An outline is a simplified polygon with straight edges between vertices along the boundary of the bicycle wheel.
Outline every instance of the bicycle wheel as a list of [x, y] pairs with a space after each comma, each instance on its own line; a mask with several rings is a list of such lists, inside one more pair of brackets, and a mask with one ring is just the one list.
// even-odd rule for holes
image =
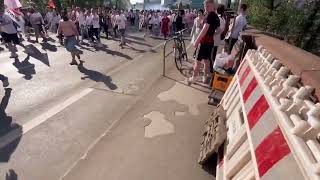
[[175, 43], [175, 51], [174, 49], [175, 57], [174, 55], [175, 59], [176, 68], [181, 72], [182, 70], [183, 62], [182, 64], [183, 58], [181, 43], [177, 41]]

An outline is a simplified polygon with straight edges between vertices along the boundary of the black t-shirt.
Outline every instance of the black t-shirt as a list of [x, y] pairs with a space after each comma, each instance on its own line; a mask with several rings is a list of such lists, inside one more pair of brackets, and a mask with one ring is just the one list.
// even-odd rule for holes
[[181, 31], [184, 27], [183, 26], [183, 17], [182, 16], [178, 16], [176, 19], [176, 25], [177, 31]]
[[210, 12], [205, 16], [204, 23], [205, 23], [209, 24], [209, 28], [206, 34], [201, 41], [201, 43], [206, 44], [213, 44], [214, 42], [214, 37], [213, 37], [216, 30], [220, 25], [220, 21], [218, 15], [214, 12]]

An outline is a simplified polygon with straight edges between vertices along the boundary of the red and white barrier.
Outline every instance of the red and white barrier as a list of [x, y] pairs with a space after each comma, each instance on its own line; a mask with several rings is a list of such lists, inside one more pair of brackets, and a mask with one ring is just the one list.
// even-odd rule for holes
[[257, 50], [249, 50], [238, 70], [236, 75], [220, 103], [226, 111], [227, 116], [228, 138], [224, 150], [223, 162], [217, 168], [217, 179], [285, 179], [295, 180], [308, 179], [320, 179], [320, 145], [318, 140], [320, 129], [320, 104], [315, 104], [311, 101], [308, 98], [314, 89], [309, 86], [297, 87], [300, 77], [295, 75], [290, 75], [289, 69], [281, 65], [280, 61], [276, 59], [262, 47]]

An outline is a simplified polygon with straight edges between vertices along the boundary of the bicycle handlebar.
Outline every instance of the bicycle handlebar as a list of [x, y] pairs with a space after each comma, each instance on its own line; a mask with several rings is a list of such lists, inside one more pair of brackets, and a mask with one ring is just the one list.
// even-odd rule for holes
[[175, 34], [180, 35], [182, 35], [184, 31], [185, 31], [189, 28], [184, 28], [186, 29], [183, 29], [179, 31], [175, 32]]

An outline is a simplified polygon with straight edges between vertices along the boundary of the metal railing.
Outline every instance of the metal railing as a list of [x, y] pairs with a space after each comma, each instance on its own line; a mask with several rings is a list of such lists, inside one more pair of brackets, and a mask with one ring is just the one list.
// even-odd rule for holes
[[[174, 40], [175, 37], [173, 37], [165, 41], [163, 51], [163, 74], [161, 75], [165, 76], [166, 70], [166, 57], [167, 57], [166, 53], [166, 49], [167, 45], [170, 41]], [[174, 51], [172, 50], [168, 55], [172, 53]]]

